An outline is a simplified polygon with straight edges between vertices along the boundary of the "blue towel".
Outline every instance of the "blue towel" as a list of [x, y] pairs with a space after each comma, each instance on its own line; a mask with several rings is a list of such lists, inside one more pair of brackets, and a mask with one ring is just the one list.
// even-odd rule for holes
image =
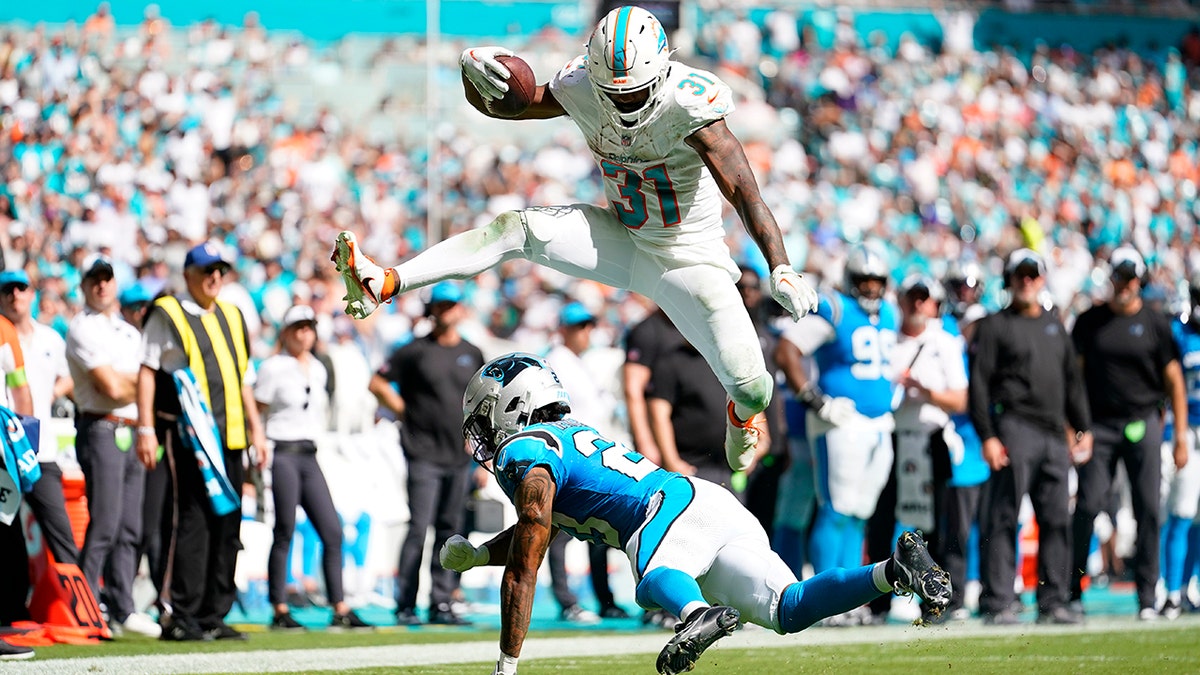
[[220, 432], [207, 404], [202, 397], [194, 375], [189, 368], [174, 372], [173, 376], [180, 399], [182, 413], [177, 420], [180, 435], [191, 447], [197, 460], [214, 513], [220, 517], [241, 509], [241, 496], [227, 478]]
[[0, 406], [0, 420], [3, 424], [5, 432], [0, 437], [3, 442], [2, 460], [6, 471], [0, 478], [0, 524], [9, 525], [15, 520], [22, 500], [22, 494], [31, 490], [34, 483], [41, 478], [41, 470], [37, 458], [37, 446], [39, 435], [40, 423], [36, 418], [19, 415], [8, 409]]

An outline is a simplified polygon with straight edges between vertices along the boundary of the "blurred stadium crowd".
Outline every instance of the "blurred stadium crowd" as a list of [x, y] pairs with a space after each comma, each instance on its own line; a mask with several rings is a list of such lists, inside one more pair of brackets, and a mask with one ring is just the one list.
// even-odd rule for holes
[[[1160, 291], [1175, 299], [1177, 282], [1200, 263], [1192, 240], [1200, 214], [1198, 154], [1200, 36], [1194, 31], [1179, 45], [1149, 55], [1108, 48], [1089, 55], [1041, 44], [1028, 53], [978, 51], [949, 31], [939, 53], [908, 37], [894, 50], [855, 32], [843, 14], [827, 50], [786, 11], [768, 16], [765, 33], [742, 14], [718, 12], [696, 37], [696, 57], [711, 56], [717, 72], [741, 85], [742, 134], [797, 266], [837, 280], [846, 245], [872, 236], [888, 242], [895, 279], [917, 270], [940, 277], [949, 261], [973, 259], [994, 273], [1003, 254], [1025, 243], [1047, 255], [1054, 270], [1049, 288], [1058, 307], [1080, 309], [1107, 278], [1097, 263], [1117, 242], [1132, 241], [1151, 264]], [[323, 107], [303, 116], [272, 85], [316, 64], [319, 47], [299, 40], [272, 40], [251, 14], [239, 31], [207, 23], [176, 30], [150, 10], [138, 30], [117, 35], [110, 17], [100, 11], [78, 26], [0, 32], [0, 150], [5, 178], [0, 184], [0, 238], [8, 268], [24, 267], [40, 289], [39, 320], [61, 328], [78, 307], [78, 264], [87, 251], [107, 251], [121, 264], [121, 285], [139, 280], [157, 292], [170, 280], [188, 246], [210, 237], [239, 250], [238, 277], [265, 329], [256, 332], [256, 355], [268, 354], [275, 326], [294, 298], [315, 304], [329, 339], [338, 307], [326, 258], [335, 231], [355, 228], [384, 259], [400, 258], [425, 245], [429, 154], [422, 142], [374, 140], [365, 125]], [[516, 147], [506, 139], [480, 139], [464, 128], [441, 134], [437, 165], [448, 229], [464, 229], [516, 205], [602, 199], [594, 168], [576, 136], [553, 135]], [[576, 283], [513, 265], [477, 281], [468, 292], [487, 330], [504, 335], [547, 332], [556, 308], [538, 309]], [[387, 320], [350, 327], [378, 355], [408, 333], [403, 302]], [[729, 240], [737, 259], [761, 265], [731, 210]], [[374, 68], [386, 69], [398, 58], [392, 43], [381, 41]], [[614, 338], [630, 318], [610, 304], [606, 313]], [[171, 55], [166, 34], [183, 30], [186, 53]], [[599, 289], [583, 296], [598, 312], [612, 293]], [[998, 305], [998, 274], [990, 275], [988, 303]], [[550, 36], [536, 45], [539, 52], [566, 38]], [[766, 127], [795, 133], [761, 134]]]

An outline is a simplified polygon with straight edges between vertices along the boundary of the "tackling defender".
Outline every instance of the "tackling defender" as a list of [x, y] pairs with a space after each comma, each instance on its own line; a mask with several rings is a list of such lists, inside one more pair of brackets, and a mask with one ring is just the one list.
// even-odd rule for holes
[[871, 565], [832, 569], [801, 582], [769, 546], [766, 532], [729, 491], [705, 480], [669, 472], [585, 424], [565, 417], [570, 410], [569, 396], [545, 361], [531, 354], [512, 353], [488, 362], [471, 380], [464, 395], [463, 430], [478, 462], [493, 469], [499, 484], [517, 508], [518, 523], [478, 548], [457, 534], [445, 543], [439, 554], [443, 566], [460, 572], [482, 564], [505, 565], [501, 591], [501, 653], [493, 675], [514, 675], [529, 625], [538, 571], [550, 541], [560, 528], [574, 537], [624, 550], [636, 579], [636, 600], [647, 609], [664, 608], [683, 619], [656, 661], [659, 674], [688, 672], [707, 648], [748, 621], [784, 634], [801, 631], [820, 619], [849, 610], [892, 590], [919, 595], [932, 608], [944, 607], [952, 595], [949, 577], [931, 558], [919, 533], [904, 532], [891, 559]]
[[[655, 17], [644, 9], [625, 6], [613, 10], [594, 28], [585, 53], [568, 62], [549, 82], [537, 86], [527, 111], [510, 119], [545, 119], [568, 115], [584, 135], [603, 173], [608, 208], [579, 204], [507, 211], [484, 227], [446, 239], [396, 267], [384, 269], [359, 250], [353, 233], [339, 233], [333, 258], [347, 286], [347, 313], [360, 319], [397, 294], [447, 279], [467, 279], [509, 259], [524, 258], [571, 275], [634, 291], [653, 299], [705, 358], [729, 395], [725, 451], [733, 469], [746, 469], [754, 459], [773, 385], [756, 334], [734, 283], [741, 275], [724, 242], [721, 195], [734, 207], [770, 265], [772, 296], [797, 319], [816, 309], [817, 294], [790, 266], [778, 225], [763, 201], [742, 147], [723, 120], [733, 109], [731, 89], [713, 74], [672, 60], [665, 32]], [[486, 103], [503, 97], [510, 73], [496, 58], [512, 54], [499, 46], [467, 48], [460, 58], [467, 100], [479, 111], [490, 116]]]

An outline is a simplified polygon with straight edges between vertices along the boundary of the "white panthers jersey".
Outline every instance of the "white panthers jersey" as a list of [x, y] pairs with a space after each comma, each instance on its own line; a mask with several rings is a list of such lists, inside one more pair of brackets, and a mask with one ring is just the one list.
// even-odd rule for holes
[[721, 194], [705, 163], [683, 140], [702, 127], [729, 114], [734, 109], [731, 89], [712, 73], [672, 61], [664, 89], [663, 112], [645, 128], [635, 133], [615, 125], [600, 107], [585, 68], [587, 56], [582, 54], [568, 64], [549, 81], [550, 90], [584, 135], [602, 171], [608, 204], [641, 247], [652, 245], [656, 253], [679, 256], [681, 246], [723, 239]]

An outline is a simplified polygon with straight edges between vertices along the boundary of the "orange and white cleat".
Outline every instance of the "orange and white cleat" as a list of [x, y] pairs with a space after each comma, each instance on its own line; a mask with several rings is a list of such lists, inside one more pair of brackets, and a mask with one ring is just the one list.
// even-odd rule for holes
[[725, 447], [727, 462], [734, 471], [743, 471], [751, 465], [755, 457], [760, 438], [766, 437], [767, 431], [767, 424], [765, 414], [761, 412], [755, 414], [745, 421], [739, 420], [734, 411], [734, 403], [729, 401], [727, 407], [727, 424], [725, 440]]
[[355, 235], [348, 231], [342, 231], [336, 238], [334, 251], [331, 257], [343, 279], [347, 294], [342, 298], [347, 302], [346, 313], [356, 319], [362, 319], [370, 315], [379, 305], [390, 301], [397, 291], [399, 284], [394, 270], [390, 268], [384, 269], [368, 256], [359, 251]]

